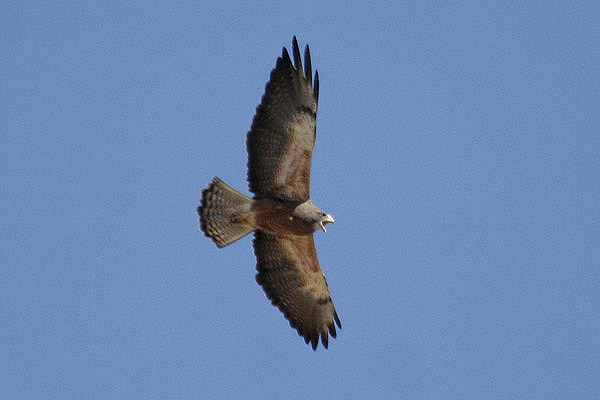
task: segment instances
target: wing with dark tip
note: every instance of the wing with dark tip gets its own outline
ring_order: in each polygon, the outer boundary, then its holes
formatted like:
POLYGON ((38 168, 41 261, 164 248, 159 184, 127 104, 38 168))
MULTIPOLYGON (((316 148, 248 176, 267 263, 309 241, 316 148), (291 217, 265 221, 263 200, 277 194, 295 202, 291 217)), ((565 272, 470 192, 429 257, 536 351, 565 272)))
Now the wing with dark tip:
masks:
POLYGON ((316 72, 313 86, 310 52, 307 44, 304 58, 305 64, 303 69, 301 56, 297 41, 294 36, 292 51, 293 63, 287 50, 283 47, 282 56, 277 59, 275 67, 272 71, 260 104, 257 108, 247 139, 249 189, 258 197, 271 197, 302 202, 310 198, 310 175, 312 154, 315 142, 318 95, 318 76, 316 72))
POLYGON ((300 236, 279 236, 256 230, 253 243, 257 260, 257 271, 256 280, 260 284, 273 305, 277 306, 289 321, 291 327, 296 329, 299 335, 316 350, 320 338, 323 345, 327 349, 329 335, 335 338, 337 334, 335 324, 341 329, 341 324, 332 301, 325 277, 320 268, 312 235, 300 236))

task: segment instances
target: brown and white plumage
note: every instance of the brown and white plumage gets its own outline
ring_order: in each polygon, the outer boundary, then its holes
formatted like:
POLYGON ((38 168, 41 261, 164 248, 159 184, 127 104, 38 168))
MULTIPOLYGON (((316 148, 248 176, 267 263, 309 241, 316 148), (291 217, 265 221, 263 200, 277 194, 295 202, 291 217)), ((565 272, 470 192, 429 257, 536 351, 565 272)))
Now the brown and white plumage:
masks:
POLYGON ((263 288, 267 296, 281 311, 307 343, 311 342, 312 348, 316 349, 320 337, 323 344, 327 349, 328 343, 328 334, 336 338, 336 332, 334 320, 341 329, 341 323, 337 314, 330 295, 325 277, 320 268, 312 235, 296 236, 283 236, 257 231, 253 242, 257 259, 257 281, 263 288))
POLYGON ((247 148, 249 156, 248 167, 248 177, 250 189, 258 197, 272 197, 295 201, 307 201, 310 197, 310 177, 312 153, 314 147, 316 132, 316 118, 318 98, 318 71, 315 75, 314 88, 312 84, 310 53, 307 44, 305 52, 306 72, 302 67, 298 45, 295 36, 293 42, 294 66, 286 49, 283 47, 282 56, 277 59, 276 66, 272 71, 261 102, 257 109, 247 140, 247 148))
POLYGON ((303 67, 297 40, 293 37, 293 63, 285 47, 276 63, 247 136, 249 189, 256 195, 251 199, 216 178, 202 193, 201 204, 198 208, 201 228, 219 247, 223 247, 254 231, 255 235, 253 243, 257 260, 257 280, 273 304, 279 308, 302 337, 316 349, 320 338, 323 346, 327 348, 329 335, 336 337, 335 323, 341 329, 341 324, 332 301, 325 278, 320 268, 312 235, 315 230, 325 229, 324 224, 334 221, 333 217, 313 205, 310 199, 310 182, 311 162, 315 139, 319 81, 316 72, 313 86, 311 61, 308 44, 305 49, 303 67))

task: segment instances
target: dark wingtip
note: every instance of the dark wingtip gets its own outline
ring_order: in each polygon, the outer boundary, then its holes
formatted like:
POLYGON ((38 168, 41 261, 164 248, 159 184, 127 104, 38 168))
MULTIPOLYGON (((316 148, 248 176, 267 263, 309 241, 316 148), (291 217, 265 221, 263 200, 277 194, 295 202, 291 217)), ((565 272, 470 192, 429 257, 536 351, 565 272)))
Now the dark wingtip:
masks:
POLYGON ((326 350, 328 347, 328 335, 327 331, 323 331, 321 334, 321 340, 322 344, 326 350))
POLYGON ((304 64, 306 72, 305 75, 308 79, 312 87, 312 68, 311 63, 310 52, 308 44, 307 44, 305 48, 304 60, 304 64))
POLYGON ((285 46, 284 48, 283 46, 282 50, 282 54, 281 58, 285 61, 286 61, 290 64, 291 64, 291 60, 288 52, 285 46))
POLYGON ((317 335, 316 335, 311 338, 311 344, 313 351, 317 351, 316 350, 318 344, 318 340, 319 336, 317 335))
MULTIPOLYGON (((312 65, 310 55, 310 49, 308 44, 306 45, 304 55, 304 65, 305 73, 303 70, 302 60, 296 36, 294 34, 292 42, 292 57, 291 58, 285 46, 282 49, 282 54, 281 59, 286 62, 298 71, 309 80, 309 81, 313 86, 312 65), (292 58, 293 56, 293 64, 292 62, 292 58)), ((318 71, 315 70, 313 91, 314 97, 318 104, 319 90, 319 82, 318 71)))
POLYGON ((337 336, 337 334, 335 326, 333 323, 331 323, 328 328, 329 328, 329 334, 334 338, 338 337, 337 336))
POLYGON ((315 99, 318 104, 319 90, 319 79, 318 70, 316 70, 315 73, 314 86, 313 90, 315 99))
POLYGON ((337 325, 341 330, 342 328, 341 322, 340 320, 337 314, 338 313, 334 311, 334 318, 337 325))
POLYGON ((298 45, 298 43, 295 35, 293 38, 292 45, 293 43, 292 49, 294 61, 295 68, 302 74, 302 70, 303 70, 302 66, 302 62, 298 45))

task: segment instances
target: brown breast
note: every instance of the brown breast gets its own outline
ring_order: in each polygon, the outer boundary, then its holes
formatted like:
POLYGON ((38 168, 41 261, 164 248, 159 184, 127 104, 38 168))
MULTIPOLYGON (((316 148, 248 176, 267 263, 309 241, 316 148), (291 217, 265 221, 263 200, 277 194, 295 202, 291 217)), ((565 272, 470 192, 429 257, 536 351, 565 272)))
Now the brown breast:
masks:
POLYGON ((256 225, 258 230, 285 235, 307 235, 313 233, 312 226, 297 219, 292 219, 292 214, 297 204, 289 202, 283 202, 265 199, 254 200, 252 208, 256 217, 256 225))

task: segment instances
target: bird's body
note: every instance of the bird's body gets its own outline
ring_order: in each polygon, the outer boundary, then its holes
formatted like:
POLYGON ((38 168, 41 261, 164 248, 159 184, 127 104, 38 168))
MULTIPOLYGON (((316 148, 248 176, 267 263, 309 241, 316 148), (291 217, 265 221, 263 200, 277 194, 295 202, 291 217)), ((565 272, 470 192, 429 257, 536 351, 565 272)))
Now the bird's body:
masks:
POLYGON ((318 72, 313 83, 309 48, 305 48, 305 64, 303 68, 297 41, 294 36, 293 43, 294 66, 285 47, 273 71, 247 137, 248 163, 248 178, 250 190, 255 196, 251 198, 237 191, 216 177, 202 193, 201 205, 198 209, 202 231, 219 246, 223 247, 255 231, 254 245, 258 272, 256 279, 274 305, 278 306, 293 327, 316 349, 320 337, 324 347, 328 346, 328 335, 337 336, 334 324, 341 325, 330 296, 326 281, 318 262, 312 234, 334 220, 332 216, 314 206, 310 198, 310 168, 316 133, 316 117, 318 97, 318 72))
POLYGON ((308 202, 298 204, 293 202, 273 200, 274 199, 259 199, 254 202, 252 208, 256 217, 256 229, 267 232, 276 234, 295 235, 310 235, 317 230, 322 229, 309 220, 304 220, 301 218, 303 209, 308 207, 308 202))

